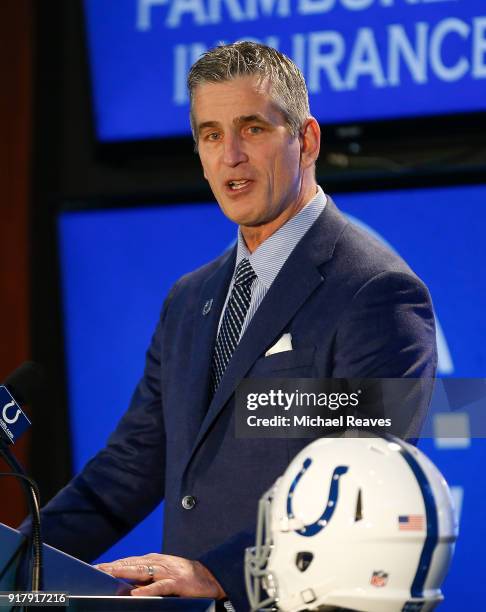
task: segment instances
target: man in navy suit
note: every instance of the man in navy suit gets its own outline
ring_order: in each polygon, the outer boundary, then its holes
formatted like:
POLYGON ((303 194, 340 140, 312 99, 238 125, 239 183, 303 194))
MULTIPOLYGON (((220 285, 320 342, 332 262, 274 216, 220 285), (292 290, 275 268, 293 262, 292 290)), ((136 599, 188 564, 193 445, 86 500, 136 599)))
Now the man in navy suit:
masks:
MULTIPOLYGON (((433 378, 436 365, 434 316, 427 289, 402 260, 348 222, 315 182, 315 163, 319 153, 320 133, 318 122, 310 115, 305 81, 297 67, 278 51, 253 43, 238 43, 211 50, 192 67, 189 78, 192 129, 205 175, 224 214, 239 226, 237 248, 178 280, 167 298, 148 352, 144 375, 133 396, 131 405, 103 450, 43 510, 45 541, 89 561, 99 555, 165 499, 164 551, 100 566, 117 576, 139 580, 133 595, 160 595, 203 596, 231 600, 238 611, 248 608, 243 585, 243 549, 253 543, 257 501, 308 440, 284 439, 241 439, 235 436, 234 403, 236 386, 246 377, 418 377, 433 378), (286 351, 271 351, 282 336, 286 339, 286 351)), ((418 433, 431 388, 427 384, 420 400, 409 413, 409 427, 404 436, 418 433)))

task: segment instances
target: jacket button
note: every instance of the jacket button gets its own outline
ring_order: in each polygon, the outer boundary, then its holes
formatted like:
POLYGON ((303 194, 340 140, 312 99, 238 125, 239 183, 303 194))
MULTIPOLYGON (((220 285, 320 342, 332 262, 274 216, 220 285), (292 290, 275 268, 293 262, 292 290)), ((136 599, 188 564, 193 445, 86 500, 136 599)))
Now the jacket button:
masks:
POLYGON ((183 497, 182 502, 182 507, 186 510, 190 510, 194 508, 196 504, 196 499, 193 495, 188 495, 183 497))

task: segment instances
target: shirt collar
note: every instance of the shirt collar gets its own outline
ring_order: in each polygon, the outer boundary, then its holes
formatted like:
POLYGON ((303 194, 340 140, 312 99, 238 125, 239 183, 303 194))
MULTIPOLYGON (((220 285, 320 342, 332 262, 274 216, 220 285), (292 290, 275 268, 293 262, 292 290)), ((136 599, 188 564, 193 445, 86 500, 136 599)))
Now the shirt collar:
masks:
POLYGON ((268 238, 251 254, 248 249, 239 228, 238 233, 236 267, 244 257, 248 258, 260 282, 268 289, 273 282, 296 245, 310 228, 325 208, 327 200, 326 195, 318 185, 316 195, 293 217, 268 238))

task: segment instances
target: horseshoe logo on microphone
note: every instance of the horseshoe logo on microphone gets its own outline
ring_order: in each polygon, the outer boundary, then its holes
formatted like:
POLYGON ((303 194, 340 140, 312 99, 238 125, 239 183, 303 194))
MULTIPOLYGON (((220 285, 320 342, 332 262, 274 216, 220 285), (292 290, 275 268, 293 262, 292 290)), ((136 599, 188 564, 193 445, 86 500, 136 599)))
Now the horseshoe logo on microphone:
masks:
MULTIPOLYGON (((328 500, 320 517, 315 522, 305 526, 303 528, 295 530, 297 534, 307 537, 314 536, 327 526, 335 510, 337 504, 339 493, 339 483, 340 477, 348 471, 348 467, 342 465, 336 467, 333 472, 328 498, 328 500)), ((312 459, 308 458, 304 462, 302 468, 297 475, 291 485, 289 491, 287 498, 287 514, 289 519, 295 518, 292 507, 292 499, 296 488, 299 482, 312 463, 312 459)))
POLYGON ((12 424, 16 423, 22 411, 18 407, 15 415, 13 418, 9 418, 7 415, 8 408, 12 408, 16 406, 16 405, 15 401, 11 401, 4 405, 2 412, 2 417, 4 421, 8 424, 12 424))

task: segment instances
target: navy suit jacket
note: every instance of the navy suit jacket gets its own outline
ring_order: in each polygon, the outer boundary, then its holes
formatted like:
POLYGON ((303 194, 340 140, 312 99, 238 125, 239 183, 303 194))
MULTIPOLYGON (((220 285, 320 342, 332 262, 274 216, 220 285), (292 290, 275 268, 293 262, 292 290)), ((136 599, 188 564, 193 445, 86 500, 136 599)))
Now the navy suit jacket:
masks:
MULTIPOLYGON (((209 402, 209 372, 218 323, 235 264, 235 249, 180 279, 168 295, 148 352, 144 376, 135 391, 130 406, 104 448, 87 465, 43 510, 45 541, 85 560, 93 560, 165 499, 164 552, 202 561, 215 574, 238 610, 248 609, 243 580, 244 547, 252 544, 258 499, 285 469, 293 457, 310 440, 282 439, 237 439, 234 434, 234 393, 243 377, 434 377, 436 365, 436 347, 433 311, 427 288, 400 258, 347 221, 329 199, 326 208, 289 257, 268 292, 237 347, 214 397, 209 402), (265 353, 286 331, 292 334, 293 350, 265 357, 265 353), (195 507, 186 510, 180 502, 185 495, 195 496, 195 507), (213 305, 206 315, 202 310, 210 299, 213 305)), ((410 411, 410 435, 417 434, 428 400, 428 391, 410 411)))

